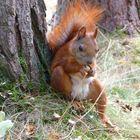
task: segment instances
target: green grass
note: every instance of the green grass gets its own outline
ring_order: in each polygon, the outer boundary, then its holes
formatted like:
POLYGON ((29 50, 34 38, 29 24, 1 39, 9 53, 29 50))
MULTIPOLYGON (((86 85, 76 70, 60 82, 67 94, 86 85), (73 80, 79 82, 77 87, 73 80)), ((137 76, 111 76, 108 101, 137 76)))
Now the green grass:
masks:
MULTIPOLYGON (((98 39, 100 50, 97 61, 98 65, 97 71, 99 79, 104 83, 107 89, 108 95, 108 102, 107 113, 113 123, 118 126, 120 130, 117 134, 109 131, 103 127, 98 118, 97 113, 93 105, 85 100, 83 103, 85 107, 84 112, 80 113, 76 111, 72 108, 71 102, 64 99, 59 94, 52 91, 51 87, 47 86, 42 82, 40 86, 40 95, 33 97, 27 92, 27 93, 20 90, 20 83, 11 84, 11 83, 3 78, 0 82, 0 89, 3 94, 13 93, 4 98, 2 97, 0 108, 6 113, 7 118, 12 120, 14 123, 14 127, 10 131, 11 140, 19 139, 24 140, 28 139, 39 140, 45 140, 50 139, 55 140, 55 136, 60 136, 60 139, 73 140, 78 137, 84 140, 127 140, 140 139, 139 129, 140 127, 140 122, 137 120, 140 115, 140 107, 139 110, 136 106, 140 101, 140 69, 139 65, 140 45, 140 37, 134 38, 130 38, 125 35, 120 32, 122 31, 117 31, 112 34, 101 35, 98 39), (36 126, 36 132, 32 135, 27 135, 26 133, 25 126, 30 123, 36 126), (61 119, 57 121, 53 121, 53 114, 56 113, 60 115, 61 119), (129 105, 133 109, 130 111, 125 112, 122 107, 122 106, 129 105), (68 123, 69 119, 76 121, 76 125, 72 125, 68 123), (129 41, 128 45, 122 45, 125 39, 129 41), (53 134, 55 130, 56 134, 53 134)), ((28 85, 30 90, 31 87, 32 89, 32 85, 28 85)))

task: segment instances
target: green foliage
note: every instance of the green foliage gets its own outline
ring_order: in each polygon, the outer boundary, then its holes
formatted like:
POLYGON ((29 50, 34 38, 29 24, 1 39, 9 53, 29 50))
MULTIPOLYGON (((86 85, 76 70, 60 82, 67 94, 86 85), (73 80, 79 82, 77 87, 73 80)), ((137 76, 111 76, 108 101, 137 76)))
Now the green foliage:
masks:
POLYGON ((125 88, 121 87, 114 87, 112 88, 111 89, 109 93, 112 95, 115 95, 123 99, 127 99, 129 95, 130 96, 131 95, 132 97, 131 93, 134 93, 132 91, 134 90, 130 89, 123 87, 125 88))
POLYGON ((133 56, 132 63, 136 64, 140 66, 140 39, 138 38, 135 39, 135 40, 131 42, 133 45, 133 56))
POLYGON ((5 113, 1 111, 0 112, 0 138, 3 138, 6 134, 7 130, 8 130, 13 127, 13 122, 12 124, 11 120, 5 120, 5 113))
MULTIPOLYGON (((61 137, 70 140, 80 137, 85 140, 104 140, 133 139, 133 136, 140 138, 139 133, 139 123, 135 123, 140 114, 136 107, 140 100, 140 93, 139 89, 140 73, 139 60, 136 59, 139 57, 140 50, 139 46, 140 46, 139 38, 130 38, 126 37, 124 33, 121 32, 121 30, 117 30, 115 33, 104 35, 106 36, 100 36, 98 39, 100 50, 97 60, 98 66, 97 70, 99 79, 105 84, 107 89, 109 101, 107 109, 107 113, 113 123, 117 125, 120 129, 120 133, 111 133, 104 128, 98 118, 97 113, 94 107, 91 103, 85 101, 83 102, 85 109, 83 112, 79 112, 73 109, 71 102, 66 100, 62 98, 61 93, 56 93, 52 90, 50 86, 46 84, 43 67, 40 64, 39 66, 41 70, 40 87, 40 95, 34 97, 29 94, 32 90, 34 88, 32 82, 26 77, 26 73, 28 69, 25 59, 22 57, 20 57, 20 62, 24 70, 24 72, 17 83, 11 83, 5 78, 0 78, 0 90, 3 92, 12 93, 6 100, 1 106, 6 112, 8 118, 11 118, 15 124, 13 128, 13 132, 17 134, 22 134, 19 137, 22 139, 33 139, 42 140, 47 138, 53 129, 58 133, 61 137), (26 133, 21 133, 26 124, 30 122, 34 123, 36 127, 35 133, 31 136, 26 135, 26 133), (69 119, 70 119, 76 122, 76 121, 84 115, 85 115, 81 121, 78 121, 74 127, 69 123, 69 119), (133 110, 124 111, 121 104, 131 106, 133 110), (62 119, 55 121, 53 119, 53 114, 56 113, 60 115, 62 119), (122 45, 125 38, 128 40, 128 45, 122 45), (25 87, 25 90, 21 90, 21 87, 25 87)), ((39 40, 36 40, 37 46, 39 49, 43 50, 43 45, 39 40)), ((40 57, 45 64, 44 53, 42 50, 40 57)), ((17 137, 11 133, 13 139, 17 139, 17 137)), ((3 76, 0 72, 0 77, 3 76)))
POLYGON ((25 58, 22 53, 19 57, 19 60, 24 73, 27 73, 28 71, 28 66, 25 58))

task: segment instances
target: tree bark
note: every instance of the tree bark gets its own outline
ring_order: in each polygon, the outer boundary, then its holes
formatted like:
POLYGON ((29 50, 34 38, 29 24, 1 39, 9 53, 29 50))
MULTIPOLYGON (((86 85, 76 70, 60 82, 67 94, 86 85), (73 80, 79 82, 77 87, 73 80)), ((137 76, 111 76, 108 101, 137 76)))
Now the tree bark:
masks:
POLYGON ((139 31, 140 27, 140 21, 138 9, 137 4, 140 3, 136 0, 104 0, 98 0, 99 3, 104 7, 106 11, 105 10, 105 15, 102 21, 102 25, 108 30, 112 31, 119 27, 124 29, 129 35, 131 35, 139 31))
MULTIPOLYGON (((108 31, 113 31, 118 28, 123 28, 125 32, 131 35, 137 32, 140 32, 140 1, 138 0, 84 0, 87 1, 91 1, 91 4, 96 5, 94 4, 99 4, 105 9, 104 16, 100 24, 101 24, 102 27, 108 31)), ((56 17, 58 18, 56 18, 58 22, 55 22, 55 24, 59 22, 59 18, 58 17, 63 14, 63 12, 70 1, 60 0, 58 0, 57 16, 56 17)))
POLYGON ((31 81, 34 86, 35 89, 38 89, 40 81, 42 68, 43 69, 47 70, 48 51, 45 34, 46 34, 47 28, 46 30, 46 25, 45 12, 46 8, 43 0, 0 0, 0 69, 5 71, 6 75, 7 73, 9 77, 12 81, 15 81, 21 77, 22 75, 26 75, 28 81, 31 81))
POLYGON ((140 18, 140 1, 138 0, 136 0, 136 5, 138 12, 139 20, 140 18))

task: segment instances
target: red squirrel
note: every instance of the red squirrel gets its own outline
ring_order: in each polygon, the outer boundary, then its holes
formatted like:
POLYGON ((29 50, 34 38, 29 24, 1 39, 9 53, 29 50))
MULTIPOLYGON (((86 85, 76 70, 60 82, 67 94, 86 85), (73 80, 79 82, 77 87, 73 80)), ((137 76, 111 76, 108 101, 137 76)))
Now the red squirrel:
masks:
POLYGON ((106 108, 107 104, 107 96, 104 88, 100 81, 96 78, 95 74, 96 64, 96 56, 99 49, 97 45, 96 39, 98 31, 96 25, 102 15, 103 11, 99 6, 92 6, 90 2, 86 2, 83 0, 75 0, 69 4, 62 16, 60 21, 52 30, 48 35, 47 38, 49 45, 50 49, 54 52, 53 60, 51 66, 51 85, 55 90, 59 91, 66 97, 77 100, 86 100, 84 99, 91 100, 95 104, 99 117, 102 123, 108 125, 112 125, 105 113, 106 108))

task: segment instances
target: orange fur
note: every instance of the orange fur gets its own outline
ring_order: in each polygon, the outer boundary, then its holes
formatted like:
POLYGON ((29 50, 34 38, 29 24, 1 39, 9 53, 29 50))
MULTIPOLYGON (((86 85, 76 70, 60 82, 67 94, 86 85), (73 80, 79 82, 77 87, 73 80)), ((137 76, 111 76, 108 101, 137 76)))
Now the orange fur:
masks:
POLYGON ((85 4, 83 0, 75 0, 75 2, 70 4, 66 12, 62 17, 60 22, 52 31, 48 36, 48 41, 51 49, 57 49, 52 62, 51 69, 51 85, 55 90, 59 91, 66 97, 77 99, 77 100, 90 99, 95 103, 96 101, 96 107, 100 118, 103 123, 107 124, 112 125, 107 118, 105 114, 106 104, 107 106, 107 100, 106 93, 103 86, 101 84, 95 77, 95 73, 96 63, 95 61, 96 55, 99 49, 96 43, 96 37, 98 31, 96 27, 96 24, 99 19, 101 15, 102 11, 99 7, 92 7, 89 3, 85 4))
POLYGON ((60 23, 49 33, 47 37, 49 44, 49 45, 52 50, 57 48, 59 47, 72 38, 79 29, 80 27, 85 26, 87 30, 87 32, 90 31, 90 32, 95 30, 95 26, 96 24, 99 20, 103 11, 99 6, 93 6, 88 2, 85 3, 84 0, 75 0, 75 1, 70 3, 66 9, 65 13, 64 14, 61 18, 60 23))

